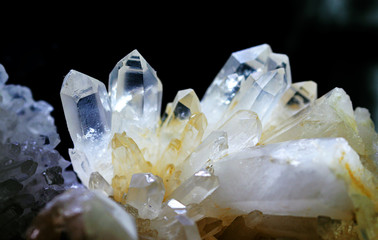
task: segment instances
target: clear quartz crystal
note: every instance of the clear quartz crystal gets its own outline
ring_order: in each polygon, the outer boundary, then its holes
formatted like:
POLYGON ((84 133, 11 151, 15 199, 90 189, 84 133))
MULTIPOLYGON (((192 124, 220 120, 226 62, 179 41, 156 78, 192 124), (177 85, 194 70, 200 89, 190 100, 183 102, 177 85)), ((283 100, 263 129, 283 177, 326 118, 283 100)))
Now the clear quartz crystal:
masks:
POLYGON ((103 191, 106 195, 111 196, 113 195, 113 190, 111 186, 103 177, 100 173, 96 172, 92 172, 90 176, 88 187, 89 189, 94 190, 99 190, 103 191))
POLYGON ((169 128, 167 127, 175 128, 175 125, 178 125, 179 122, 184 121, 189 119, 191 115, 202 112, 201 111, 199 100, 193 89, 185 89, 187 90, 182 90, 178 92, 173 102, 166 111, 167 115, 163 123, 163 128, 169 128))
POLYGON ((289 60, 288 56, 284 54, 272 53, 271 53, 268 58, 267 60, 266 67, 266 72, 269 71, 271 71, 275 69, 282 68, 285 70, 285 78, 286 78, 288 83, 290 84, 292 81, 291 76, 291 72, 289 60))
POLYGON ((212 118, 208 118, 210 123, 215 123, 219 121, 224 112, 240 89, 241 83, 251 75, 256 79, 264 72, 264 65, 267 60, 270 53, 272 53, 270 46, 266 44, 258 46, 232 53, 232 54, 207 90, 201 101, 201 105, 204 113, 212 118))
POLYGON ((112 177, 112 168, 110 152, 107 151, 109 143, 111 124, 111 111, 109 99, 105 85, 101 82, 91 77, 71 69, 65 78, 60 93, 67 124, 75 149, 70 152, 71 157, 74 168, 85 185, 87 186, 91 172, 97 171, 109 182, 112 177))
POLYGON ((341 88, 336 88, 331 91, 314 102, 314 104, 293 116, 274 131, 267 133, 262 137, 261 142, 265 144, 305 138, 342 137, 346 139, 356 152, 362 155, 365 155, 365 148, 361 138, 359 135, 356 121, 355 121, 353 108, 349 96, 341 88))
POLYGON ((178 92, 172 104, 169 104, 165 112, 166 116, 160 128, 160 133, 161 137, 160 148, 166 151, 166 148, 169 148, 169 145, 183 145, 181 144, 175 144, 180 136, 180 135, 185 134, 185 130, 191 130, 186 127, 190 127, 191 123, 187 124, 190 120, 198 126, 198 120, 206 121, 206 126, 202 127, 204 131, 207 125, 207 121, 205 117, 201 112, 200 102, 198 98, 193 89, 186 89, 178 92), (197 117, 193 118, 195 114, 197 117))
POLYGON ((188 209, 185 205, 175 199, 171 199, 165 202, 161 212, 156 220, 151 222, 151 227, 159 230, 158 237, 157 239, 162 240, 173 240, 177 239, 190 240, 200 240, 201 238, 197 228, 196 224, 192 219, 188 217, 188 209))
POLYGON ((285 76, 285 70, 282 68, 278 68, 280 69, 270 71, 263 74, 256 81, 251 75, 244 83, 243 81, 242 89, 239 94, 235 99, 235 103, 225 114, 226 116, 230 116, 239 110, 250 110, 256 112, 263 126, 269 121, 271 113, 274 107, 286 90, 290 85, 285 76))
POLYGON ((203 169, 195 173, 192 177, 191 177, 184 182, 170 194, 169 198, 177 200, 186 205, 191 204, 198 204, 200 203, 214 192, 218 188, 219 184, 218 177, 213 175, 212 173, 205 169, 203 169))
POLYGON ((165 191, 163 182, 161 178, 150 173, 137 173, 132 176, 128 192, 127 191, 126 203, 137 209, 140 217, 146 219, 153 219, 157 217, 161 209, 161 207, 164 197, 165 191))
POLYGON ((316 100, 317 96, 317 84, 312 81, 301 82, 293 83, 285 92, 278 103, 277 103, 272 112, 272 115, 269 121, 264 128, 264 132, 266 133, 280 126, 283 122, 296 114, 302 110, 309 106, 316 100))
POLYGON ((224 116, 229 117, 239 110, 251 110, 256 112, 264 125, 268 120, 273 107, 280 98, 285 90, 291 85, 291 74, 289 60, 286 55, 273 53, 269 45, 264 44, 258 46, 236 52, 233 53, 216 77, 206 92, 201 101, 202 108, 208 119, 209 125, 208 133, 212 131, 216 128, 217 123, 222 120, 224 116))
POLYGON ((134 50, 118 62, 112 71, 109 76, 109 93, 110 95, 112 108, 115 114, 113 121, 113 129, 117 132, 121 132, 127 130, 128 122, 132 121, 133 125, 137 125, 141 128, 155 129, 160 118, 162 95, 162 85, 154 70, 147 62, 137 50, 134 50))
POLYGON ((70 134, 75 146, 96 144, 104 138, 102 137, 109 132, 111 128, 111 113, 110 104, 105 85, 101 82, 91 77, 74 70, 71 70, 67 75, 64 80, 61 91, 61 97, 68 127, 70 134))
POLYGON ((228 138, 228 145, 229 153, 238 151, 238 150, 256 145, 261 137, 262 129, 261 123, 256 113, 248 110, 240 110, 228 119, 223 125, 218 128, 218 131, 226 131, 228 138))
POLYGON ((202 168, 206 168, 211 166, 213 162, 227 154, 228 146, 228 140, 227 133, 223 131, 213 131, 209 136, 205 138, 199 146, 180 164, 178 168, 181 172, 180 178, 183 182, 202 168))

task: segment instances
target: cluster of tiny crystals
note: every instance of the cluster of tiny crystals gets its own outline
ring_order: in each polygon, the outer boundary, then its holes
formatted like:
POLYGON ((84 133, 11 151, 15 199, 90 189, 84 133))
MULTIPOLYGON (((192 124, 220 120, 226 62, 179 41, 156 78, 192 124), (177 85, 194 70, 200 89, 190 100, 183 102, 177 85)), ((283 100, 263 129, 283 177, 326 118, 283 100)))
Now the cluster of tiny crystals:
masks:
POLYGON ((24 238, 26 229, 38 212, 48 202, 68 188, 76 188, 80 186, 74 172, 65 170, 70 164, 54 149, 60 140, 50 113, 53 109, 49 104, 43 101, 34 101, 30 89, 23 86, 7 84, 8 74, 0 63, 0 239, 15 239, 24 238))
POLYGON ((155 71, 136 49, 118 62, 110 73, 108 91, 103 82, 72 69, 64 79, 61 91, 61 97, 68 127, 74 146, 69 152, 74 170, 87 189, 65 192, 45 207, 29 230, 29 239, 51 239, 58 236, 64 236, 70 239, 101 239, 105 236, 115 239, 319 239, 375 239, 378 235, 378 198, 377 181, 378 137, 367 108, 353 108, 350 98, 343 89, 337 87, 318 99, 316 82, 310 81, 292 83, 289 60, 286 55, 274 53, 268 43, 232 53, 200 101, 193 89, 181 90, 160 115, 163 87, 155 71))

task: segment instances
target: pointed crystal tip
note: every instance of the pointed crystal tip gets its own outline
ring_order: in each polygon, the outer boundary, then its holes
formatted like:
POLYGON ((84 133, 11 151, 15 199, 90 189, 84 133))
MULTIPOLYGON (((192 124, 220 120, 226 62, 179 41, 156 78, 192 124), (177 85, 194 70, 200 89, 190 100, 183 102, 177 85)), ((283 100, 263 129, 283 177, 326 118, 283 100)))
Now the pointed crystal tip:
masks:
POLYGON ((112 108, 115 112, 120 113, 124 118, 133 119, 141 122, 140 124, 148 128, 152 128, 156 127, 160 116, 162 95, 162 85, 154 70, 147 62, 139 52, 139 51, 135 49, 117 63, 113 69, 109 76, 109 91, 112 108))
POLYGON ((106 132, 110 131, 111 119, 111 114, 110 105, 105 85, 101 82, 89 76, 74 70, 71 70, 64 79, 60 94, 69 131, 74 144, 78 142, 89 140, 92 141, 100 138, 106 132))

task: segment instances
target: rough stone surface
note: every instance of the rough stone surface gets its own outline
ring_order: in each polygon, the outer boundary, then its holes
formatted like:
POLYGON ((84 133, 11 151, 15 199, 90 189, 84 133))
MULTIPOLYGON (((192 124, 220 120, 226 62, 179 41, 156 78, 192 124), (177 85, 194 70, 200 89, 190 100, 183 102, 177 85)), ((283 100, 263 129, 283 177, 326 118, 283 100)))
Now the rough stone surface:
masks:
POLYGON ((74 172, 65 170, 70 166, 70 162, 65 160, 54 148, 60 141, 54 124, 54 120, 49 113, 54 109, 49 104, 43 101, 34 101, 30 89, 22 86, 6 84, 7 75, 2 65, 0 65, 0 225, 1 239, 16 239, 23 238, 27 227, 42 207, 56 196, 67 189, 81 187, 76 178, 74 172))

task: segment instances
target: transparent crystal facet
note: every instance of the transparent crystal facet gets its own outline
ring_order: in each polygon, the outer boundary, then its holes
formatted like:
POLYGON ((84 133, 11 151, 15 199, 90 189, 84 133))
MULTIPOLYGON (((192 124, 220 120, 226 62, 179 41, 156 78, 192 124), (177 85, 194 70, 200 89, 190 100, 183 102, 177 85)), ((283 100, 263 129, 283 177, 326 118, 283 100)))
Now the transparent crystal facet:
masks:
POLYGON ((112 71, 109 76, 109 87, 112 109, 120 116, 113 122, 114 128, 119 132, 125 131, 127 127, 127 121, 133 120, 138 121, 136 124, 146 128, 153 129, 157 126, 160 116, 162 95, 162 85, 156 74, 155 70, 151 67, 137 50, 135 50, 119 61, 112 71))
POLYGON ((146 219, 153 219, 157 217, 161 209, 161 207, 164 197, 165 191, 163 182, 161 178, 150 173, 137 173, 132 176, 128 192, 127 191, 126 203, 138 209, 139 217, 146 219))
POLYGON ((227 132, 229 153, 238 151, 238 150, 253 146, 257 144, 261 136, 262 130, 261 123, 256 113, 248 110, 240 110, 228 119, 223 125, 218 128, 219 131, 223 131, 227 132))
POLYGON ((211 166, 214 161, 222 157, 227 154, 228 146, 228 140, 227 133, 223 131, 213 131, 209 136, 205 138, 199 146, 192 152, 190 156, 185 159, 181 165, 178 166, 181 171, 180 179, 183 181, 187 179, 201 169, 211 166))
POLYGON ((276 128, 284 124, 286 120, 290 118, 299 112, 312 104, 316 100, 317 96, 317 86, 315 82, 311 81, 307 81, 303 82, 298 82, 291 85, 285 92, 279 101, 274 108, 271 116, 269 121, 264 128, 264 133, 268 134, 276 128))
POLYGON ((285 78, 285 72, 282 67, 281 69, 271 71, 264 74, 256 81, 254 82, 254 86, 251 88, 252 92, 248 93, 256 97, 252 103, 251 107, 249 109, 257 113, 263 125, 268 121, 271 112, 273 108, 283 94, 290 85, 285 78))
POLYGON ((109 183, 107 182, 99 172, 92 172, 90 176, 88 187, 89 189, 94 190, 99 190, 103 191, 106 195, 111 196, 113 195, 113 190, 109 183))
POLYGON ((265 144, 305 138, 344 137, 354 149, 357 152, 362 155, 365 155, 365 148, 361 138, 358 133, 357 123, 354 118, 354 111, 349 96, 341 88, 336 88, 315 101, 314 104, 295 115, 286 121, 275 130, 265 134, 260 141, 265 144))
POLYGON ((258 79, 264 71, 264 66, 270 53, 272 53, 270 46, 266 44, 261 45, 233 53, 216 77, 206 92, 201 101, 202 110, 209 119, 209 123, 215 123, 220 120, 220 119, 238 92, 239 92, 241 83, 251 75, 254 79, 258 79))
POLYGON ((71 69, 64 80, 61 91, 61 97, 68 127, 70 134, 75 146, 92 142, 97 142, 103 138, 111 129, 111 112, 109 100, 105 86, 103 83, 91 77, 71 69))
POLYGON ((175 199, 171 199, 165 202, 161 212, 157 220, 151 222, 152 227, 159 230, 157 239, 161 240, 165 239, 172 240, 178 239, 189 240, 200 240, 201 238, 197 227, 195 221, 188 217, 188 209, 185 205, 175 199))
POLYGON ((173 191, 169 198, 177 200, 186 205, 191 204, 198 204, 200 203, 214 192, 218 188, 219 184, 218 177, 214 176, 212 173, 205 169, 202 169, 194 174, 194 175, 181 184, 180 186, 173 191))

